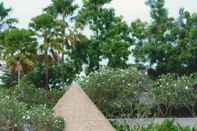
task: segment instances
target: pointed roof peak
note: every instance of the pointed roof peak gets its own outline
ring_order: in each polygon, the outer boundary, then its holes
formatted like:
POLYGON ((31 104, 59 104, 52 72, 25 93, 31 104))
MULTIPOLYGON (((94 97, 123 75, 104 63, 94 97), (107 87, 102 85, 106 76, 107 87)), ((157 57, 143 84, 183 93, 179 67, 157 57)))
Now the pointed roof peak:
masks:
POLYGON ((104 116, 101 112, 81 88, 78 84, 73 84, 58 102, 54 108, 55 114, 64 118, 65 120, 65 131, 115 131, 115 130, 111 125, 110 123, 104 116))
POLYGON ((72 84, 69 88, 67 92, 66 93, 70 90, 75 89, 77 89, 80 90, 78 89, 82 90, 82 88, 77 84, 72 84))

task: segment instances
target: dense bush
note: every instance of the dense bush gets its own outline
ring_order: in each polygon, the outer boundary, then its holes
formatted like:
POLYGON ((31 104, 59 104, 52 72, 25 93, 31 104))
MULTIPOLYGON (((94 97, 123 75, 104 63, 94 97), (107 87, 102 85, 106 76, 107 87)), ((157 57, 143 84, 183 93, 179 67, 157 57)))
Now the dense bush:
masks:
MULTIPOLYGON (((54 88, 61 88, 63 86, 70 85, 73 80, 78 72, 77 73, 77 69, 74 69, 72 64, 68 62, 69 63, 55 63, 51 62, 49 68, 48 66, 49 75, 48 73, 49 81, 48 79, 49 85, 49 87, 54 88)), ((32 71, 25 75, 25 79, 28 81, 30 81, 39 88, 43 88, 44 86, 45 80, 44 82, 45 74, 45 65, 43 64, 37 64, 32 71)))
POLYGON ((9 70, 11 69, 2 69, 0 75, 0 87, 7 88, 11 88, 16 85, 17 85, 18 81, 17 77, 17 73, 13 73, 9 70))
POLYGON ((13 94, 16 98, 16 99, 29 105, 29 106, 41 104, 45 104, 49 107, 54 107, 57 102, 62 95, 64 94, 65 90, 66 89, 59 89, 61 88, 55 89, 56 88, 52 89, 46 90, 42 88, 36 88, 34 84, 28 81, 21 80, 19 88, 18 85, 13 89, 13 94))
POLYGON ((142 103, 141 105, 139 100, 144 91, 148 89, 151 83, 147 76, 141 72, 138 71, 134 68, 124 69, 126 70, 118 69, 112 69, 108 68, 106 69, 102 69, 96 72, 92 73, 87 77, 81 81, 81 85, 87 93, 96 104, 104 113, 107 117, 136 117, 140 114, 141 115, 143 115, 148 112, 147 106, 146 108, 142 103))
POLYGON ((16 99, 12 98, 11 98, 8 96, 3 96, 5 97, 1 97, 0 102, 0 130, 3 131, 16 130, 16 129, 20 131, 21 129, 22 131, 23 125, 25 123, 22 123, 22 119, 24 114, 26 110, 26 105, 22 103, 19 103, 16 99))
POLYGON ((8 95, 9 95, 10 91, 4 88, 0 87, 0 99, 8 95))
POLYGON ((27 128, 31 128, 34 131, 62 131, 64 127, 64 121, 63 119, 58 117, 54 117, 53 114, 52 110, 51 110, 45 105, 39 105, 41 106, 33 107, 30 110, 26 111, 25 115, 23 117, 23 121, 26 125, 27 128))
POLYGON ((162 116, 170 116, 174 115, 177 116, 190 115, 195 116, 197 112, 196 108, 197 100, 197 91, 195 86, 196 82, 196 75, 194 74, 190 76, 185 76, 177 77, 177 76, 173 74, 169 74, 167 75, 162 75, 159 79, 154 82, 154 85, 149 92, 151 94, 151 98, 155 100, 158 105, 157 111, 153 111, 160 113, 157 115, 162 116))
POLYGON ((0 103, 0 130, 3 131, 23 131, 27 128, 30 128, 36 131, 62 131, 64 126, 64 122, 63 119, 54 117, 53 114, 52 110, 48 109, 45 105, 36 106, 34 107, 28 108, 28 106, 22 102, 20 102, 14 98, 13 97, 5 96, 1 96, 0 103))
POLYGON ((139 71, 134 68, 124 69, 126 70, 118 69, 112 69, 108 68, 106 69, 102 69, 97 72, 92 73, 87 77, 81 81, 81 85, 87 93, 96 104, 104 113, 108 117, 151 117, 155 116, 160 117, 171 117, 169 116, 181 117, 196 116, 197 112, 197 75, 193 74, 189 76, 177 76, 174 74, 169 74, 160 76, 157 80, 152 81, 143 73, 139 71))
POLYGON ((180 125, 175 124, 173 121, 165 120, 167 121, 162 122, 164 123, 158 124, 152 124, 147 127, 139 127, 131 128, 127 125, 121 125, 115 124, 114 127, 115 127, 117 131, 197 131, 197 129, 193 128, 185 127, 183 127, 180 125))

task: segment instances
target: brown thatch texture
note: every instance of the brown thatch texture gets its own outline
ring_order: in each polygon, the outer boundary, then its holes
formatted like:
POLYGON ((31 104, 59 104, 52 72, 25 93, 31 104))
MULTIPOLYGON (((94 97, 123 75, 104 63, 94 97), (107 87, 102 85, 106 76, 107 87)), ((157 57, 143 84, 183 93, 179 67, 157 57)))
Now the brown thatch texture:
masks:
POLYGON ((68 91, 65 94, 59 101, 54 108, 55 114, 64 118, 65 120, 65 127, 64 131, 115 131, 115 130, 110 123, 104 116, 90 99, 81 88, 77 85, 72 85, 68 91))

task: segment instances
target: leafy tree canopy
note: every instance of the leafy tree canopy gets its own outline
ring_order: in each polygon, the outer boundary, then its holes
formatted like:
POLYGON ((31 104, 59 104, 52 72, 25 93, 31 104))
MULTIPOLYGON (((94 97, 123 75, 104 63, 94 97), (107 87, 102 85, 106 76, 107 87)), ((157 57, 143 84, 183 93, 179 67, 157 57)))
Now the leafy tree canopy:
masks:
POLYGON ((4 27, 5 29, 6 24, 8 27, 12 27, 12 24, 16 23, 18 21, 14 18, 9 18, 9 13, 11 12, 11 8, 6 8, 3 2, 0 2, 0 29, 1 31, 4 27))
POLYGON ((196 72, 197 63, 196 62, 196 38, 193 37, 196 31, 196 14, 191 14, 183 9, 180 10, 179 19, 175 20, 175 19, 168 16, 167 10, 164 6, 165 2, 164 0, 150 0, 146 3, 151 7, 151 16, 153 21, 149 24, 143 22, 138 20, 139 21, 132 22, 131 27, 132 31, 132 35, 135 42, 135 48, 133 51, 136 58, 136 62, 142 64, 146 63, 148 69, 150 74, 155 76, 159 75, 163 73, 167 73, 171 72, 172 73, 185 74, 193 72, 196 72))
POLYGON ((15 65, 17 61, 21 61, 23 65, 30 66, 32 69, 33 64, 35 61, 36 48, 37 44, 36 40, 34 37, 34 33, 28 30, 22 29, 11 29, 4 32, 3 42, 2 47, 3 45, 2 55, 3 53, 2 57, 7 63, 9 65, 15 65))
POLYGON ((83 5, 84 4, 77 17, 77 21, 76 26, 81 28, 86 27, 88 26, 90 30, 92 33, 91 37, 90 42, 88 45, 88 50, 87 54, 88 54, 89 67, 88 69, 89 71, 98 69, 100 67, 99 62, 103 59, 107 59, 109 60, 108 65, 112 67, 118 67, 123 68, 127 67, 126 62, 128 59, 129 52, 128 48, 130 47, 129 30, 127 24, 123 21, 121 17, 119 17, 115 16, 115 13, 113 9, 104 8, 103 5, 110 2, 110 1, 111 0, 107 1, 99 0, 101 1, 83 1, 83 5))

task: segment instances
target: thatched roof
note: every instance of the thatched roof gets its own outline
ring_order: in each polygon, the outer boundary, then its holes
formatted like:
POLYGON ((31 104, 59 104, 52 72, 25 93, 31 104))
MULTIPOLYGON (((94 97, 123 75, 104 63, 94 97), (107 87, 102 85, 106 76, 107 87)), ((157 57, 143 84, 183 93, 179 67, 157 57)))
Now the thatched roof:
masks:
POLYGON ((58 102, 54 108, 55 114, 64 118, 65 120, 65 127, 64 131, 115 131, 115 130, 110 123, 104 116, 90 99, 81 88, 77 85, 72 85, 68 91, 65 94, 58 102))

